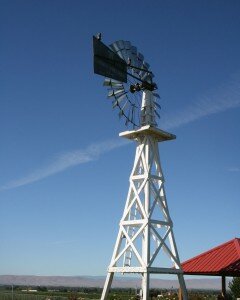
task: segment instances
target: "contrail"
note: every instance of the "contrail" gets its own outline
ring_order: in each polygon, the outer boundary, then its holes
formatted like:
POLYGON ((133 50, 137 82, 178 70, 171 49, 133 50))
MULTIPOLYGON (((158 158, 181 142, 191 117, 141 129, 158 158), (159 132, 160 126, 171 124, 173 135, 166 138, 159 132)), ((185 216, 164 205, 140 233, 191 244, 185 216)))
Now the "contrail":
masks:
POLYGON ((232 167, 227 170, 230 172, 240 172, 240 168, 238 167, 232 167))
POLYGON ((240 77, 238 73, 232 80, 215 89, 212 90, 206 94, 199 97, 189 106, 180 111, 175 112, 167 114, 161 119, 161 127, 168 129, 176 128, 200 119, 206 116, 219 113, 227 110, 233 108, 240 107, 240 77))
POLYGON ((11 181, 4 185, 0 187, 0 191, 8 189, 11 189, 30 184, 34 182, 38 181, 55 174, 63 171, 69 168, 98 159, 99 156, 114 149, 128 144, 127 140, 118 139, 116 140, 109 140, 102 142, 92 144, 86 148, 68 152, 60 155, 57 155, 55 159, 48 165, 42 168, 38 169, 26 176, 16 180, 11 181))
MULTIPOLYGON (((194 103, 182 110, 174 113, 168 114, 161 119, 161 127, 167 129, 176 128, 195 121, 209 115, 220 113, 229 109, 239 107, 240 105, 240 77, 238 73, 232 80, 225 84, 196 99, 194 103)), ((98 159, 99 156, 114 149, 122 146, 128 144, 128 141, 119 139, 117 140, 109 140, 102 142, 93 144, 84 149, 73 151, 71 151, 61 155, 57 155, 49 165, 38 169, 26 176, 16 180, 11 181, 0 187, 0 191, 15 188, 22 186, 27 185, 63 171, 69 168, 98 159)), ((234 171, 238 171, 238 168, 234 168, 234 171)))

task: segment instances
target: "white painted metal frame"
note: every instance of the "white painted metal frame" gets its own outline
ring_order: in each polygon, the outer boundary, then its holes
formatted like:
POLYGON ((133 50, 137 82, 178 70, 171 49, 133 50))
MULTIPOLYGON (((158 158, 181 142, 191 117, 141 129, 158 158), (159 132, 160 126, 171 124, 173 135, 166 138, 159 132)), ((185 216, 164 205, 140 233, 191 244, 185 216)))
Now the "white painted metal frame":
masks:
MULTIPOLYGON (((137 142, 136 154, 133 168, 129 179, 130 184, 126 203, 122 218, 119 225, 119 230, 108 272, 102 295, 101 300, 106 300, 112 281, 114 273, 142 273, 142 300, 148 300, 149 296, 149 285, 150 273, 169 274, 176 274, 178 277, 184 300, 187 299, 187 293, 173 232, 173 223, 170 216, 164 189, 164 179, 160 163, 158 147, 158 141, 156 134, 152 134, 147 130, 142 130, 140 135, 133 137, 137 142), (170 267, 164 267, 160 265, 154 267, 154 262, 161 251, 166 254, 170 263, 170 267)), ((143 102, 152 104, 152 94, 145 94, 143 98, 143 102)), ((146 125, 145 121, 148 120, 151 126, 155 126, 155 119, 144 115, 144 125, 146 125)))

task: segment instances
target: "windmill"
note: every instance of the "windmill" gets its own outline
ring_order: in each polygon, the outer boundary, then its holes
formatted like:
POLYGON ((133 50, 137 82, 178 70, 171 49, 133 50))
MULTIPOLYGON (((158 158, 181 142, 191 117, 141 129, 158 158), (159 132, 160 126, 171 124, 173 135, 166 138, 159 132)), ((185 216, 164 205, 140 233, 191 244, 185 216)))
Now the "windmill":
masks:
POLYGON ((153 80, 154 76, 143 56, 129 41, 116 41, 108 47, 101 40, 101 34, 93 38, 94 60, 94 72, 106 77, 103 84, 108 88, 108 98, 112 100, 112 108, 118 108, 118 113, 125 121, 125 125, 131 125, 134 129, 120 133, 120 137, 126 138, 136 142, 136 152, 133 167, 129 181, 129 189, 123 214, 120 221, 118 233, 101 298, 101 300, 106 300, 115 273, 126 273, 141 274, 142 280, 142 293, 141 298, 145 300, 149 299, 150 274, 172 274, 177 275, 183 299, 187 299, 187 292, 173 231, 173 223, 170 216, 164 186, 164 178, 160 162, 158 143, 175 139, 176 136, 158 128, 156 120, 159 116, 159 96, 156 92, 157 86, 153 80))

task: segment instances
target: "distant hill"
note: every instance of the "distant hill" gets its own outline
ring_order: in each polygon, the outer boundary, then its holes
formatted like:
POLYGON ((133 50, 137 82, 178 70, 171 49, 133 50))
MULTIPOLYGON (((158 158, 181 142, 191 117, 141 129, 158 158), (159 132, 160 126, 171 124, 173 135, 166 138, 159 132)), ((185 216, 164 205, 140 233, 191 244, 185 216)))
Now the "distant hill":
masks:
MULTIPOLYGON (((45 276, 5 275, 0 275, 0 285, 11 285, 36 286, 53 286, 82 287, 103 287, 105 276, 45 276)), ((206 278, 198 279, 186 279, 186 284, 188 288, 193 289, 220 289, 221 285, 221 281, 220 277, 210 279, 206 278)), ((141 283, 139 278, 126 277, 115 277, 112 286, 115 287, 120 287, 124 288, 133 287, 131 288, 139 287, 141 283)), ((178 284, 177 280, 151 279, 151 287, 156 288, 177 288, 178 284)))

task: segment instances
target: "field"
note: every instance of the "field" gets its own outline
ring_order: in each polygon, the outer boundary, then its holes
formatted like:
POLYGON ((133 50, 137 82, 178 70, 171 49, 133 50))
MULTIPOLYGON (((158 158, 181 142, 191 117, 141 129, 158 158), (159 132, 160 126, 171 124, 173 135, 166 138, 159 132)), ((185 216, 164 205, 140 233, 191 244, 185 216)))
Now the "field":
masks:
MULTIPOLYGON (((17 286, 13 287, 9 286, 0 286, 0 300, 81 300, 100 299, 101 293, 101 288, 70 288, 64 287, 59 288, 50 287, 52 288, 40 287, 29 287, 17 286)), ((134 289, 115 289, 117 288, 111 290, 108 299, 111 300, 139 300, 138 291, 134 289)), ((165 290, 151 289, 150 294, 150 299, 153 300, 157 299, 166 300, 178 300, 178 294, 176 290, 165 290)), ((189 293, 189 300, 215 300, 221 291, 204 291, 190 290, 189 293)))

